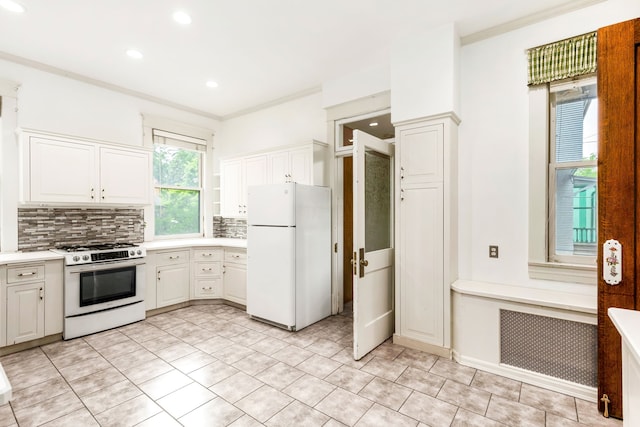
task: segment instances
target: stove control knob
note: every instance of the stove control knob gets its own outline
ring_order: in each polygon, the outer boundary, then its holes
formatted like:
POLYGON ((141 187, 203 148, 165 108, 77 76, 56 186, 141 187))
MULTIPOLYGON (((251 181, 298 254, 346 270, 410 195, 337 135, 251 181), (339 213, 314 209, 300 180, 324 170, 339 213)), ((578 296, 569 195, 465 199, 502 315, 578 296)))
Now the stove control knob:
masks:
POLYGON ((90 258, 90 256, 86 254, 82 256, 82 258, 84 261, 88 261, 90 258))
POLYGON ((136 255, 142 255, 142 252, 139 248, 136 253, 138 254, 136 255))
POLYGON ((74 262, 76 262, 80 260, 80 257, 78 255, 74 255, 76 256, 72 256, 74 257, 72 258, 74 262))
POLYGON ((135 252, 136 251, 132 250, 129 252, 130 256, 135 256, 135 252))

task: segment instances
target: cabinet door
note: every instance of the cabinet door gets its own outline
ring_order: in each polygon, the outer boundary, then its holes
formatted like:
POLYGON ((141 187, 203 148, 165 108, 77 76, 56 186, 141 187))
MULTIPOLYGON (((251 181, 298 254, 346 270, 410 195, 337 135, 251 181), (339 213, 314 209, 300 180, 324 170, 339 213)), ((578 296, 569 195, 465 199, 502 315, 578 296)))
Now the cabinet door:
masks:
POLYGON ((238 216, 242 215, 243 196, 242 163, 241 159, 221 161, 221 216, 238 216))
POLYGON ((438 124, 400 130, 400 138, 402 146, 400 153, 400 173, 402 185, 408 185, 418 183, 422 183, 439 182, 443 180, 443 126, 438 124))
POLYGON ((442 184, 434 184, 430 186, 405 188, 399 214, 400 227, 399 252, 400 315, 401 319, 400 334, 409 338, 439 346, 443 346, 444 334, 444 288, 443 265, 443 195, 442 184))
POLYGON ((7 345, 15 344, 43 337, 44 333, 44 281, 34 283, 7 287, 7 345))
POLYGON ((29 194, 23 195, 26 201, 39 202, 65 202, 90 203, 98 201, 97 175, 96 170, 96 145, 31 137, 30 141, 29 166, 29 194))
POLYGON ((290 181, 302 184, 313 185, 313 153, 311 148, 305 148, 303 149, 297 149, 289 152, 289 169, 290 181))
POLYGON ((150 153, 142 151, 133 151, 121 149, 101 147, 100 152, 100 201, 106 203, 137 204, 150 204, 150 153))
POLYGON ((224 269, 224 298, 228 300, 239 304, 246 305, 246 266, 235 264, 225 264, 224 269))
POLYGON ((243 201, 243 214, 246 215, 248 210, 247 201, 248 187, 255 185, 262 185, 267 183, 267 155, 262 156, 255 156, 244 158, 244 176, 243 193, 242 197, 243 201))
POLYGON ((268 157, 269 161, 269 172, 270 182, 276 184, 290 182, 289 173, 289 155, 288 151, 270 153, 268 157))
POLYGON ((189 279, 190 277, 188 264, 178 264, 176 265, 157 267, 156 283, 157 289, 157 308, 188 301, 189 297, 189 279))

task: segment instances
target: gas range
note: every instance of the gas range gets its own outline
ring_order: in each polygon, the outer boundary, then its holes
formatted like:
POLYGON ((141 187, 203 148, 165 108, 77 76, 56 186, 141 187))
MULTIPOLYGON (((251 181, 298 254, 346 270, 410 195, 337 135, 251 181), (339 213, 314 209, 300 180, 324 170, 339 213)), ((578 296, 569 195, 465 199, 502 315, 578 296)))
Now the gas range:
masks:
POLYGON ((146 256, 146 249, 133 243, 115 243, 111 244, 77 245, 61 246, 51 251, 65 256, 65 265, 69 266, 74 265, 91 264, 96 263, 116 261, 138 258, 142 258, 146 256))

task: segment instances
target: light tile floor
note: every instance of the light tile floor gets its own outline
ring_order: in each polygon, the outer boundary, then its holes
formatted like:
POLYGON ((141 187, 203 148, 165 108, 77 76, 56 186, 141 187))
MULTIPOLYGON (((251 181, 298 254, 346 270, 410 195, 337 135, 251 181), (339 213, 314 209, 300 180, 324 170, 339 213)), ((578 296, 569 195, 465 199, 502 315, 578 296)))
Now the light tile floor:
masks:
POLYGON ((135 324, 77 339, 55 343, 0 358, 14 389, 12 402, 0 407, 0 426, 180 426, 397 426, 622 426, 620 421, 602 418, 595 404, 460 365, 450 360, 385 342, 360 361, 352 360, 352 318, 348 315, 333 316, 293 334, 250 319, 243 311, 226 305, 196 305, 151 317, 135 324))

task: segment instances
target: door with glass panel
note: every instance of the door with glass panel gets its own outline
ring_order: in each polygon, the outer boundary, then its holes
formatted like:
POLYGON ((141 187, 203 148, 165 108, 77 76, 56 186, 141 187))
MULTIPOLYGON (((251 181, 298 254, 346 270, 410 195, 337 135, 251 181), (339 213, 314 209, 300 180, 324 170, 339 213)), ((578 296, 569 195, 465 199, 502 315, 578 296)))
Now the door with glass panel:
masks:
POLYGON ((351 265, 353 277, 354 357, 357 361, 392 335, 394 327, 393 260, 393 145, 360 131, 355 130, 353 140, 353 251, 351 265))

